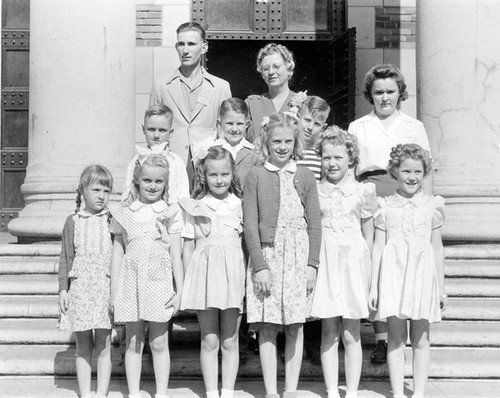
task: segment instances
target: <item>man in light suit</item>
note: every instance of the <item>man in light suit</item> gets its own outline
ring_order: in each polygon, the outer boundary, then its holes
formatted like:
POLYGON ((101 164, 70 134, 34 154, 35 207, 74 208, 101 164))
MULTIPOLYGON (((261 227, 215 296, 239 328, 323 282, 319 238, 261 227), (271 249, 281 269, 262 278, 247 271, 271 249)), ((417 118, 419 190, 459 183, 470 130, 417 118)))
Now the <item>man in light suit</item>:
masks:
POLYGON ((230 86, 228 82, 208 73, 201 64, 202 55, 208 51, 208 44, 205 38, 205 31, 198 23, 188 22, 180 25, 177 30, 177 39, 176 48, 181 64, 179 68, 165 79, 155 83, 150 96, 149 105, 163 104, 169 107, 173 112, 173 133, 170 140, 170 150, 181 157, 187 168, 189 180, 193 181, 194 170, 192 160, 200 150, 216 138, 216 124, 221 102, 231 96, 230 86))

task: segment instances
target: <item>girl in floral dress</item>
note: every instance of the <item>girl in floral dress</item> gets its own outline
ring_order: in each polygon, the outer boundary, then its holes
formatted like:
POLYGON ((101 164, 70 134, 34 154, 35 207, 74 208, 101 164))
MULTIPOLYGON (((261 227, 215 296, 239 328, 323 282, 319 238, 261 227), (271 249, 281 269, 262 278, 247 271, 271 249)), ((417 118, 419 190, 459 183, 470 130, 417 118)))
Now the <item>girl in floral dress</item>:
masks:
POLYGON ((291 113, 286 112, 272 115, 264 121, 256 144, 265 165, 253 167, 248 175, 244 193, 244 220, 245 238, 250 256, 247 280, 247 321, 258 327, 260 355, 267 397, 278 397, 277 382, 276 338, 279 330, 284 326, 286 340, 285 353, 285 394, 293 395, 297 388, 303 349, 303 325, 310 310, 309 305, 316 277, 321 239, 321 223, 317 190, 314 174, 305 167, 297 166, 295 161, 300 154, 298 119, 291 113))
POLYGON ((115 235, 113 250, 111 280, 111 296, 114 309, 115 322, 126 324, 126 341, 125 367, 130 398, 139 398, 142 355, 145 339, 145 322, 148 322, 149 340, 152 354, 156 385, 156 398, 166 398, 170 368, 170 358, 168 344, 168 323, 178 310, 183 284, 183 272, 181 256, 181 239, 182 217, 178 204, 168 206, 168 162, 162 154, 152 154, 137 161, 133 176, 133 189, 120 208, 113 211, 113 222, 110 228, 115 235))
POLYGON ((444 292, 444 254, 441 236, 441 230, 444 219, 444 199, 439 196, 426 195, 421 191, 424 178, 431 172, 431 160, 428 152, 416 144, 399 144, 391 150, 388 172, 397 180, 398 186, 395 194, 379 200, 379 207, 375 215, 375 236, 372 254, 372 279, 369 298, 370 309, 377 310, 378 319, 387 319, 388 327, 388 350, 387 359, 392 390, 395 398, 404 398, 404 375, 405 347, 408 336, 408 320, 410 327, 410 338, 413 354, 413 364, 414 398, 423 398, 427 381, 430 358, 429 323, 440 322, 447 296, 444 292))
POLYGON ((362 367, 362 351, 360 335, 360 319, 369 317, 368 297, 371 267, 370 252, 373 241, 373 215, 377 207, 375 185, 371 183, 361 184, 354 179, 353 170, 357 163, 359 151, 354 137, 334 126, 322 133, 317 152, 321 157, 323 178, 318 187, 323 229, 319 268, 311 315, 322 319, 321 359, 328 398, 340 398, 338 390, 338 373, 339 367, 338 348, 341 335, 345 351, 345 372, 347 388, 346 398, 356 398, 362 367))
POLYGON ((67 218, 62 235, 62 248, 59 265, 59 295, 60 329, 74 331, 76 340, 76 368, 80 394, 86 398, 93 396, 91 392, 91 360, 93 349, 97 358, 97 391, 94 397, 107 397, 111 373, 111 346, 110 341, 112 322, 109 309, 110 301, 110 274, 112 243, 109 227, 110 214, 107 206, 113 183, 112 175, 104 166, 92 165, 83 169, 77 191, 76 212, 67 218), (83 197, 85 207, 81 207, 83 197))

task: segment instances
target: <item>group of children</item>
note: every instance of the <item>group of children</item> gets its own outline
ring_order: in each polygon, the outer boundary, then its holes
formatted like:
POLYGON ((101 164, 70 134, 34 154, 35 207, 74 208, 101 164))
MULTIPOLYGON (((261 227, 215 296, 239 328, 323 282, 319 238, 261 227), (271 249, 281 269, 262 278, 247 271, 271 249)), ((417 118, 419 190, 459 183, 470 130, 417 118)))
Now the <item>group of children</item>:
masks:
POLYGON ((64 226, 60 270, 60 326, 75 332, 77 347, 76 361, 79 386, 83 398, 91 395, 91 354, 95 347, 98 379, 96 397, 106 396, 111 372, 110 340, 112 324, 125 324, 126 338, 125 370, 130 398, 140 398, 141 357, 147 331, 152 354, 157 398, 167 397, 170 360, 168 344, 168 322, 181 310, 197 313, 201 336, 200 363, 208 398, 218 397, 218 351, 222 352, 222 398, 232 398, 239 365, 238 336, 242 311, 247 313, 248 322, 259 332, 259 349, 266 396, 277 397, 277 333, 285 330, 285 396, 295 396, 302 360, 305 322, 310 319, 322 319, 321 358, 328 398, 338 397, 338 348, 340 335, 344 342, 347 397, 356 397, 362 368, 360 319, 387 319, 390 331, 388 361, 392 386, 402 385, 407 319, 411 320, 415 389, 415 397, 423 397, 429 361, 429 322, 440 321, 440 298, 443 293, 443 256, 439 230, 443 221, 443 199, 421 193, 422 181, 430 171, 430 155, 416 144, 404 144, 393 148, 388 170, 399 183, 396 194, 377 200, 374 184, 356 182, 353 171, 360 155, 355 139, 340 128, 326 125, 328 105, 318 97, 308 97, 297 113, 283 112, 265 117, 255 144, 244 139, 250 123, 246 102, 233 97, 222 102, 218 123, 218 139, 195 156, 195 181, 191 197, 184 164, 168 147, 173 115, 166 106, 156 105, 147 110, 143 128, 147 144, 131 162, 120 208, 107 209, 114 178, 104 166, 92 165, 83 170, 78 188, 77 209, 64 226))

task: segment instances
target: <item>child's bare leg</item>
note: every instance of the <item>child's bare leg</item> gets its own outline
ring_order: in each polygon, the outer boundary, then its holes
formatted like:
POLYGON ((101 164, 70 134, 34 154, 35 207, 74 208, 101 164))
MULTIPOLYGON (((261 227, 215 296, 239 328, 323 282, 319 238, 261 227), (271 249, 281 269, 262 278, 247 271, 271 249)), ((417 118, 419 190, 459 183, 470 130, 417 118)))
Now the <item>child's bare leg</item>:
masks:
POLYGON ((265 323, 259 327, 259 346, 260 358, 266 392, 267 395, 273 394, 277 394, 277 356, 276 341, 279 325, 275 324, 265 323))
POLYGON ((92 330, 75 332, 76 344, 76 368, 79 387, 81 396, 90 395, 91 389, 91 360, 93 348, 93 341, 92 330))
POLYGON ((322 319, 322 330, 321 353, 321 359, 326 389, 327 391, 338 390, 338 379, 339 367, 338 348, 341 330, 340 317, 335 317, 333 318, 322 319))
POLYGON ((112 368, 111 357, 111 329, 95 329, 95 354, 97 357, 97 390, 96 392, 97 396, 107 396, 108 392, 112 368))
POLYGON ((211 308, 206 310, 198 311, 197 314, 200 327, 201 340, 200 355, 200 363, 206 390, 208 392, 218 391, 218 354, 220 342, 219 341, 219 310, 211 308))
POLYGON ((139 321, 137 322, 130 322, 126 324, 126 342, 125 365, 126 375, 129 395, 136 395, 140 393, 140 379, 142 367, 142 354, 144 346, 144 342, 145 338, 144 333, 144 321, 139 321))
POLYGON ((227 390, 234 390, 235 381, 237 376, 239 364, 239 345, 238 334, 241 318, 238 308, 232 308, 220 312, 220 330, 221 340, 222 362, 222 389, 227 390))
POLYGON ((425 320, 410 320, 410 340, 412 345, 413 355, 413 369, 414 395, 424 396, 428 375, 430 360, 429 322, 425 320))
POLYGON ((347 389, 347 392, 357 392, 359 385, 362 367, 362 350, 360 336, 360 320, 343 318, 342 323, 342 335, 345 352, 345 373, 347 389))
POLYGON ((156 387, 156 393, 159 395, 166 395, 167 393, 170 370, 170 359, 168 343, 168 322, 149 322, 149 343, 151 350, 153 361, 153 366, 155 375, 156 387))
POLYGON ((293 392, 297 390, 298 383, 303 354, 303 343, 304 339, 303 328, 303 323, 295 323, 297 324, 285 325, 285 335, 286 339, 285 344, 285 392, 293 392))
POLYGON ((394 395, 403 395, 404 391, 404 351, 407 338, 407 321, 398 318, 394 316, 388 317, 388 347, 387 360, 391 385, 394 395))

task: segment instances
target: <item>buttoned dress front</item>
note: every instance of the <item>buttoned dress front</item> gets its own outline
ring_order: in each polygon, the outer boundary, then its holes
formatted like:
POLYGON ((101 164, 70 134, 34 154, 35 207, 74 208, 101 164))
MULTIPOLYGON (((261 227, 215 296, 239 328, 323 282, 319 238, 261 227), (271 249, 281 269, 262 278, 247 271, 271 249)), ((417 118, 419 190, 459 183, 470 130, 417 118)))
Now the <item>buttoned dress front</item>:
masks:
POLYGON ((170 206, 161 200, 152 204, 145 204, 138 201, 133 202, 129 207, 120 207, 112 212, 113 216, 112 232, 123 235, 125 252, 120 269, 117 286, 114 308, 115 323, 136 322, 140 320, 156 322, 168 322, 173 314, 173 307, 166 308, 166 304, 174 297, 175 293, 170 252, 170 234, 180 233, 182 226, 181 212, 177 204, 170 206))
POLYGON ((370 254, 367 243, 361 232, 361 219, 372 218, 377 208, 377 200, 374 184, 368 183, 362 184, 354 180, 352 175, 348 174, 337 186, 329 182, 324 178, 318 185, 318 190, 322 219, 322 242, 320 254, 320 262, 311 312, 311 316, 321 318, 329 318, 339 316, 350 319, 368 318, 368 297, 371 268, 370 254))
POLYGON ((384 319, 390 316, 395 316, 401 319, 409 319, 416 320, 425 319, 431 322, 437 322, 441 320, 438 271, 431 242, 431 234, 433 229, 441 227, 444 220, 444 199, 439 196, 427 196, 420 192, 409 200, 397 194, 385 198, 379 198, 379 207, 375 215, 375 227, 386 231, 386 245, 383 251, 380 269, 379 284, 379 294, 377 319, 384 319))

